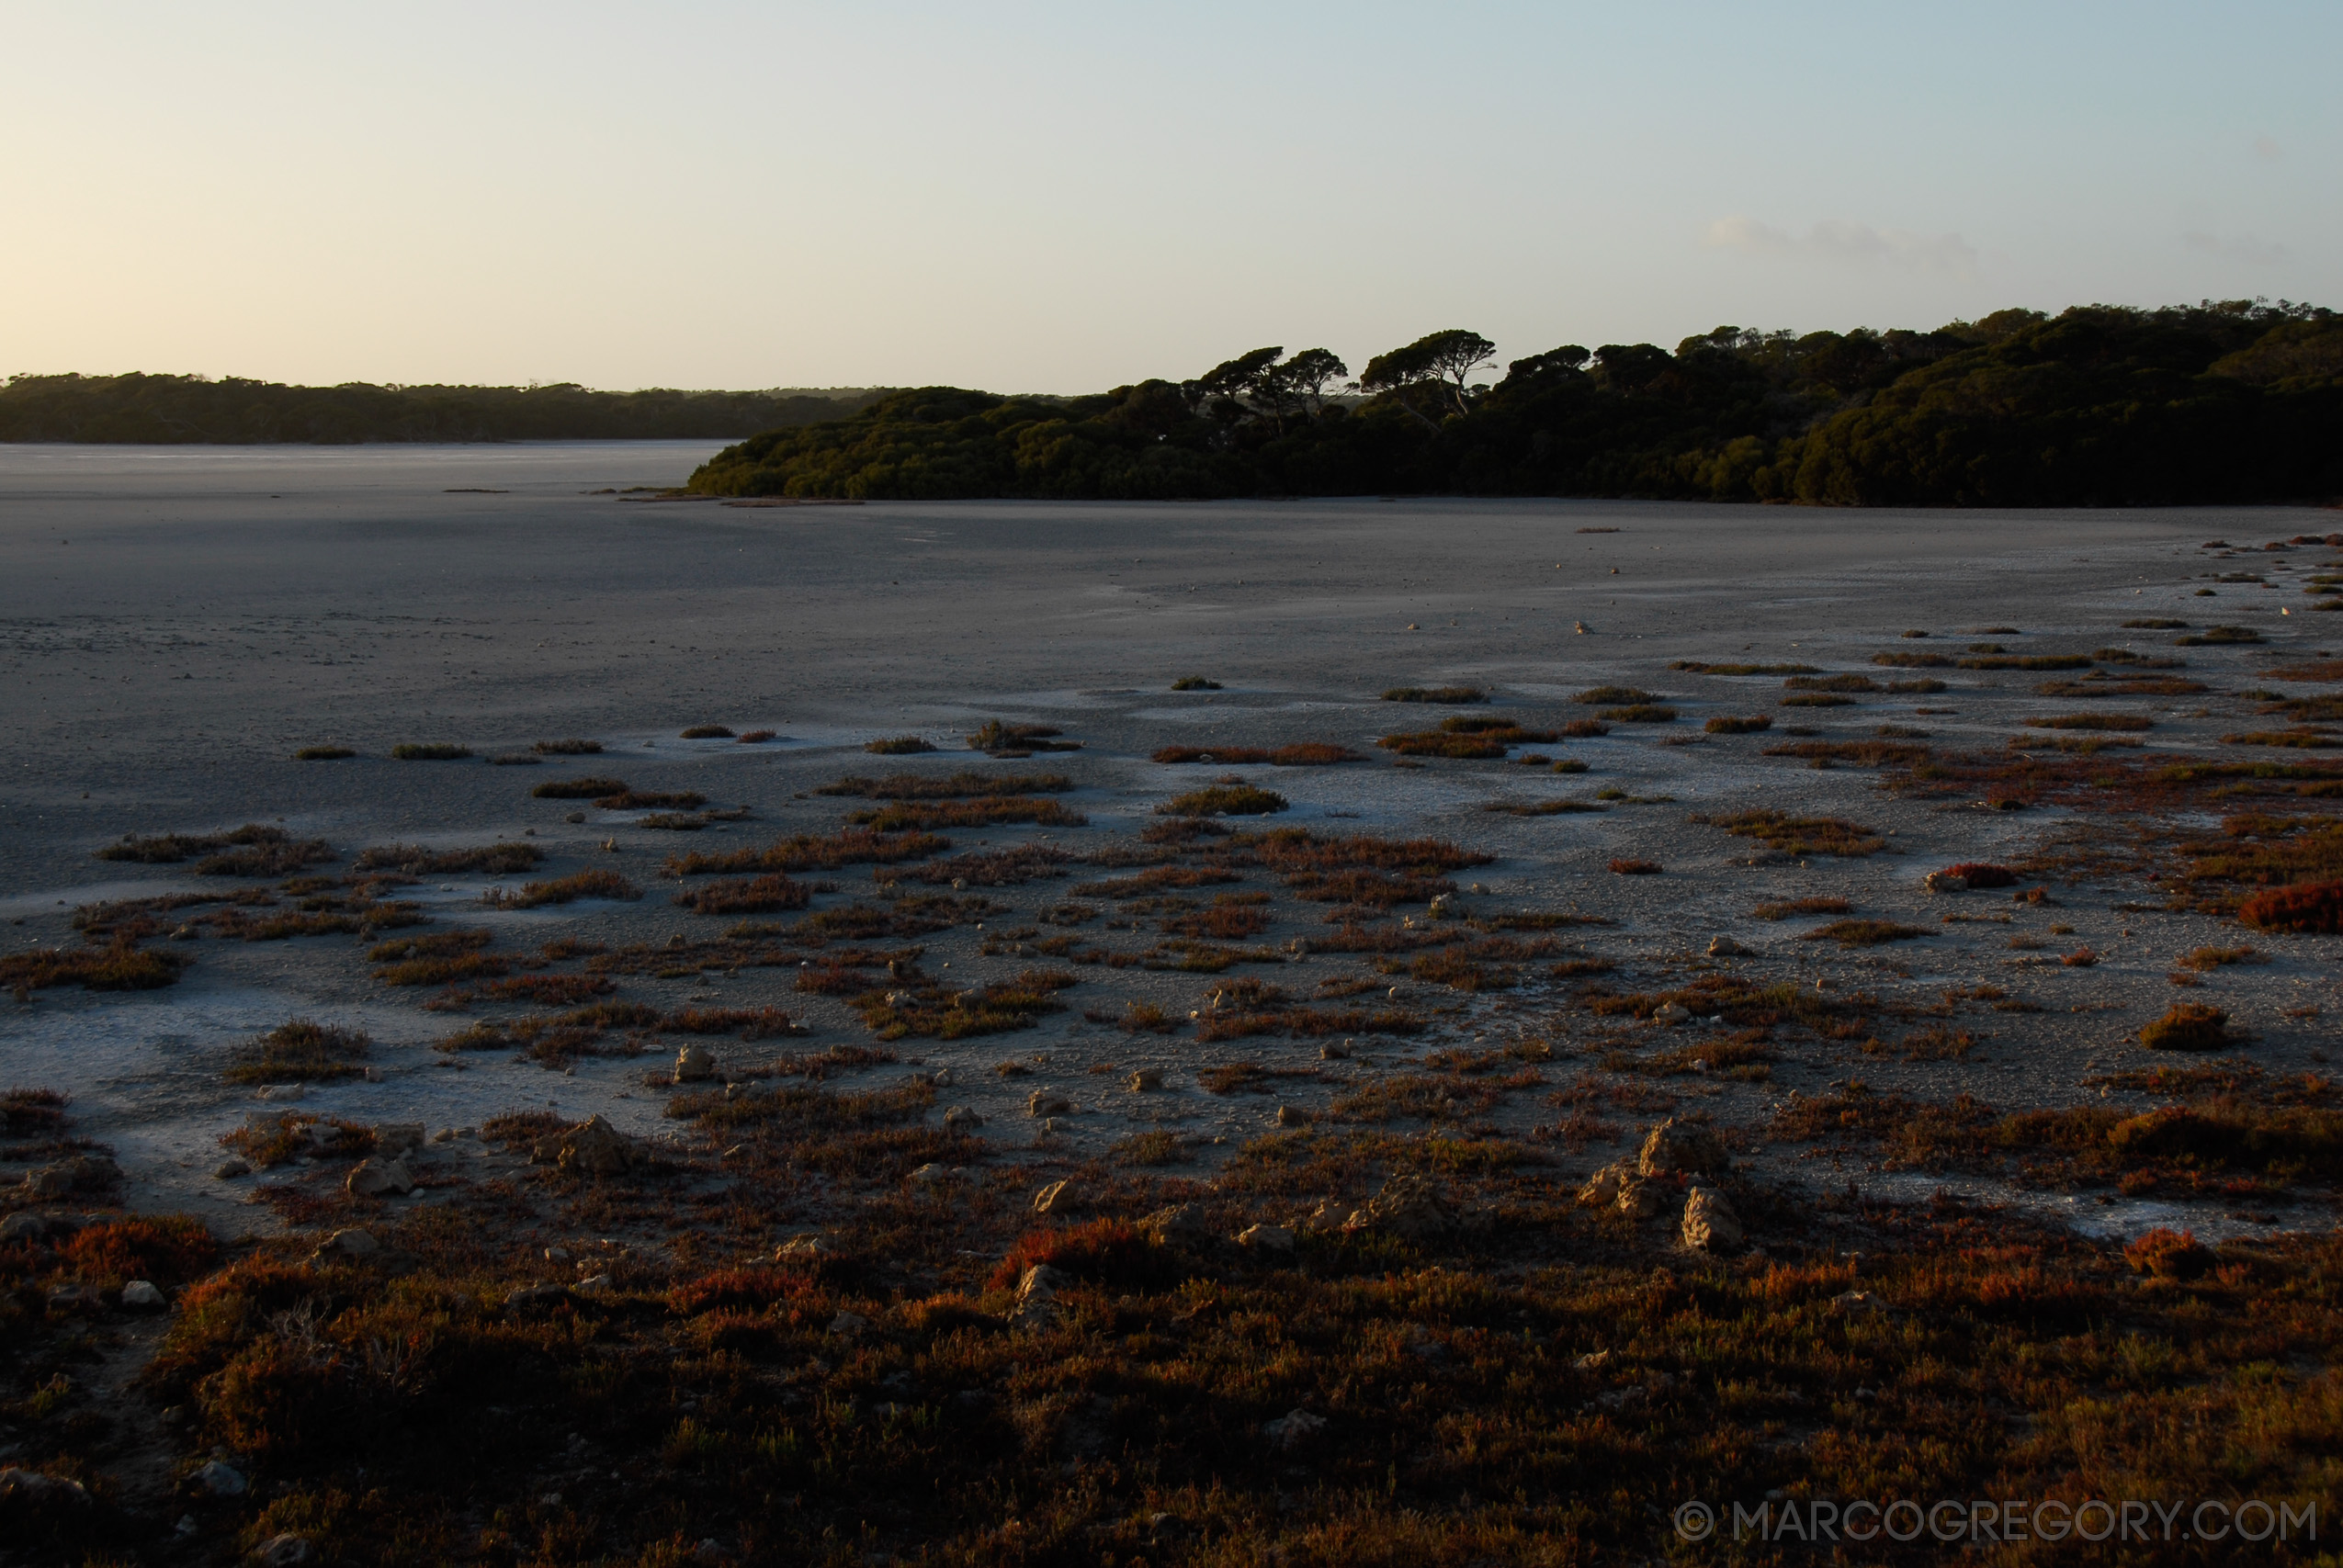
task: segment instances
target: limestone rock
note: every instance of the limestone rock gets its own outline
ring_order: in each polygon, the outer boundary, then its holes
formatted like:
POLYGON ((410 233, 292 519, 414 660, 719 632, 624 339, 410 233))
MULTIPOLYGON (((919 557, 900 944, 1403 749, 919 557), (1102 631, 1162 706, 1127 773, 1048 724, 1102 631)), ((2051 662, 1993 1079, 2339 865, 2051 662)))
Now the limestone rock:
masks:
POLYGON ((336 1254, 352 1257, 359 1257, 372 1254, 379 1250, 380 1244, 366 1229, 345 1228, 333 1233, 319 1249, 322 1254, 336 1254))
POLYGON ((912 1182, 923 1185, 934 1185, 947 1182, 953 1178, 951 1168, 937 1162, 929 1162, 911 1171, 908 1178, 912 1182))
POLYGON ((214 1171, 215 1178, 225 1180, 237 1179, 250 1174, 252 1168, 243 1158, 232 1156, 221 1164, 214 1171))
POLYGON ((574 1293, 569 1286, 556 1282, 523 1287, 513 1291, 504 1298, 504 1308, 506 1313, 516 1315, 554 1310, 574 1300, 574 1293))
POLYGON ((246 1478, 237 1470, 219 1461, 208 1462, 194 1472, 190 1480, 216 1496, 235 1496, 243 1495, 249 1489, 246 1478))
POLYGON ((263 1542, 254 1552, 255 1560, 265 1568, 295 1568, 313 1561, 313 1546, 308 1539, 286 1531, 272 1537, 263 1542))
POLYGON ((12 1466, 0 1470, 0 1504, 20 1504, 32 1507, 44 1507, 62 1504, 73 1506, 86 1506, 90 1500, 87 1491, 81 1483, 68 1478, 51 1475, 41 1472, 12 1466))
POLYGON ((644 1156, 633 1140, 617 1132, 598 1113, 584 1123, 538 1140, 532 1149, 532 1164, 556 1164, 560 1170, 596 1177, 619 1176, 645 1163, 644 1156))
POLYGON ((956 1134, 971 1133, 984 1122, 983 1117, 967 1106, 953 1106, 943 1112, 943 1125, 947 1133, 956 1134))
POLYGON ((1338 1043, 1328 1042, 1320 1044, 1319 1055, 1321 1060, 1347 1060, 1352 1056, 1353 1047, 1352 1040, 1345 1040, 1338 1043))
POLYGON ((1607 1208, 1615 1204, 1622 1188, 1636 1178, 1635 1168, 1629 1161, 1621 1160, 1596 1170, 1578 1190, 1577 1199, 1584 1207, 1607 1208))
POLYGON ((825 1332, 843 1337, 852 1337, 868 1326, 868 1319, 857 1314, 841 1310, 826 1326, 825 1332))
POLYGON ((1713 940, 1707 951, 1709 955, 1715 957, 1738 957, 1754 955, 1754 951, 1728 936, 1719 935, 1713 940))
POLYGON ((1435 896, 1431 901, 1428 908, 1428 916, 1433 919, 1452 919, 1464 918, 1466 912, 1464 905, 1454 895, 1443 893, 1435 896))
POLYGON ((831 1247, 822 1236, 809 1234, 794 1237, 781 1244, 775 1250, 776 1260, 815 1260, 829 1254, 831 1247))
POLYGON ((1325 1429, 1328 1424, 1326 1418, 1297 1408, 1284 1416, 1262 1424, 1262 1433, 1281 1451, 1289 1451, 1301 1446, 1325 1429))
POLYGON ((1153 1231, 1167 1239, 1195 1240, 1209 1234, 1202 1213, 1193 1204, 1176 1204, 1150 1213, 1140 1221, 1141 1227, 1153 1231))
POLYGON ((1954 893, 1965 891, 1969 885, 1965 876, 1944 871, 1938 871, 1928 874, 1924 879, 1924 886, 1930 893, 1954 893))
POLYGON ((673 1069, 673 1081, 679 1084, 709 1080, 716 1076, 716 1062, 712 1054, 698 1043, 687 1043, 679 1049, 673 1069))
POLYGON ((1036 1265, 1027 1269, 1020 1280, 1016 1301, 1007 1317, 1013 1326, 1029 1329, 1046 1328, 1055 1324, 1061 1313, 1057 1299, 1059 1292, 1074 1283, 1070 1275, 1049 1265, 1036 1265))
POLYGON ((1345 1228, 1379 1230, 1413 1241, 1435 1239, 1447 1234, 1455 1227, 1454 1218, 1433 1184, 1420 1176, 1405 1175, 1393 1177, 1369 1202, 1352 1216, 1345 1228))
POLYGON ((351 1171, 345 1182, 345 1190, 353 1197, 402 1196, 413 1191, 417 1184, 402 1161, 393 1158, 369 1157, 351 1171))
POLYGON ((1722 1174, 1729 1168, 1729 1159, 1721 1141, 1710 1128, 1671 1118, 1656 1125, 1647 1136, 1637 1158, 1637 1173, 1647 1177, 1680 1174, 1722 1174))
POLYGON ((158 1287, 149 1280, 135 1280, 127 1282, 122 1288, 119 1297, 120 1303, 125 1309, 143 1311, 162 1310, 167 1306, 167 1300, 158 1287))
POLYGON ((1289 1253, 1296 1249, 1295 1233, 1288 1227, 1257 1223, 1239 1234, 1236 1238, 1239 1245, 1256 1250, 1266 1252, 1289 1253))
POLYGON ((1162 1070, 1156 1068, 1143 1068, 1133 1071, 1128 1081, 1128 1088, 1131 1092, 1147 1092, 1161 1089, 1163 1080, 1162 1070))
POLYGON ((1650 1015, 1650 1021, 1656 1025, 1671 1026, 1687 1021, 1694 1016, 1688 1009, 1678 1003, 1671 1001, 1664 1004, 1650 1015))
POLYGON ((1661 1186, 1652 1181, 1632 1178, 1620 1186, 1613 1206, 1618 1212, 1636 1221, 1647 1220, 1658 1216, 1661 1213, 1665 1200, 1661 1186))
POLYGON ((1041 1089, 1034 1091, 1029 1097, 1027 1110, 1030 1116, 1037 1118, 1052 1117, 1069 1114, 1072 1111, 1071 1102, 1064 1096, 1052 1090, 1041 1089))
POLYGON ((50 1227, 40 1215, 17 1212, 0 1220, 0 1245, 38 1244, 45 1237, 50 1227))
POLYGON ((1681 1217, 1681 1235, 1685 1246, 1698 1249, 1723 1252, 1737 1249, 1746 1239, 1741 1223, 1725 1195, 1713 1190, 1696 1186, 1690 1190, 1681 1217))
POLYGON ((374 1127, 376 1155, 396 1156, 421 1149, 425 1142, 425 1126, 420 1122, 381 1123, 374 1127))
POLYGON ((1061 1179, 1045 1186, 1036 1195, 1032 1205, 1033 1212, 1037 1214, 1066 1212, 1075 1206, 1075 1199, 1069 1191, 1069 1180, 1061 1179))
POLYGON ((1357 1211, 1355 1205, 1338 1199, 1324 1200, 1304 1223, 1305 1228, 1316 1231, 1338 1231, 1346 1227, 1357 1211))

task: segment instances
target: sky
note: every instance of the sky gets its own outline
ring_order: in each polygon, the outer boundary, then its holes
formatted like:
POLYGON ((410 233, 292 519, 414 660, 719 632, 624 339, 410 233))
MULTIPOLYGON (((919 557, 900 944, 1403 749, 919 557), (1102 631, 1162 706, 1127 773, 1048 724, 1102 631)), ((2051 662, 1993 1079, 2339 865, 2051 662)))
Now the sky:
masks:
POLYGON ((2343 307, 2343 6, 2330 0, 1743 3, 1074 4, 506 3, 0 1, 0 374, 147 370, 311 383, 572 381, 615 389, 957 384, 1006 391, 1089 391, 1156 375, 1178 380, 1254 346, 1330 347, 1352 365, 1438 328, 1476 329, 1510 359, 1564 344, 1677 341, 1723 324, 1763 328, 1929 327, 2004 308, 2267 297, 2343 307))

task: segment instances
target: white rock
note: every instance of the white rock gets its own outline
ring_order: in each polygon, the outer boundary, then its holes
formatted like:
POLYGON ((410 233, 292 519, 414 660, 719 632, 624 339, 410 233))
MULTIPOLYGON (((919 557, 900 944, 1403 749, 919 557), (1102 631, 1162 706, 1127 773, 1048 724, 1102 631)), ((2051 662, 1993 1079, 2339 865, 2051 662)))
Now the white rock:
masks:
POLYGON ((234 1179, 250 1174, 252 1168, 248 1162, 240 1157, 231 1157, 221 1164, 214 1171, 215 1178, 221 1179, 234 1179))
POLYGON ((1057 1299, 1059 1291, 1074 1282, 1070 1275, 1051 1266, 1037 1265, 1027 1269, 1020 1280, 1016 1302, 1008 1315, 1009 1322, 1015 1327, 1036 1329, 1048 1327, 1058 1320, 1060 1311, 1057 1299))
POLYGON ((1131 1092, 1148 1092, 1160 1089, 1163 1082, 1163 1074, 1160 1068, 1143 1068, 1133 1071, 1128 1081, 1128 1088, 1131 1092))
POLYGON ((135 1280, 125 1283, 120 1293, 120 1303, 126 1309, 152 1311, 167 1307, 167 1301, 163 1292, 150 1280, 135 1280))
POLYGON ((1264 1251, 1288 1253, 1294 1250, 1296 1244, 1295 1233, 1289 1227, 1256 1223, 1239 1234, 1236 1238, 1239 1246, 1264 1251))
POLYGON ((345 1182, 345 1190, 354 1197, 377 1197, 388 1195, 404 1195, 415 1190, 416 1181, 402 1160, 377 1156, 367 1159, 352 1170, 345 1182))
POLYGON ((223 1496, 243 1495, 248 1488, 246 1478, 240 1472, 223 1462, 212 1461, 198 1468, 193 1474, 194 1481, 215 1495, 223 1496))
POLYGON ((716 1063, 713 1055, 698 1043, 687 1043, 679 1049, 673 1069, 672 1079, 677 1084, 708 1080, 716 1076, 716 1063))
POLYGON ((1745 1239, 1743 1226, 1723 1193, 1695 1186, 1689 1191, 1681 1222, 1681 1235, 1685 1246, 1702 1250, 1729 1251, 1741 1246, 1745 1239))
POLYGON ((957 1134, 970 1132, 983 1124, 984 1118, 967 1106, 953 1106, 945 1111, 942 1119, 945 1132, 957 1134))
POLYGON ((255 1549, 255 1559, 265 1568, 293 1568, 312 1562, 313 1551, 311 1543, 305 1538, 287 1532, 271 1537, 255 1549))
POLYGON ((1043 1214, 1071 1208, 1074 1201, 1068 1194, 1069 1182, 1063 1179, 1043 1188, 1036 1195, 1031 1207, 1036 1214, 1043 1214))
POLYGON ((379 1251, 380 1244, 365 1229, 348 1228, 334 1232, 319 1250, 323 1252, 339 1253, 349 1256, 364 1256, 379 1251))
POLYGON ((1297 1408, 1282 1417, 1264 1423, 1261 1431, 1279 1450, 1291 1450, 1302 1445, 1323 1430, 1328 1425, 1326 1418, 1297 1408))
POLYGON ((1730 937, 1720 935, 1713 940, 1708 949, 1709 955, 1717 957, 1751 956, 1754 951, 1730 937))
POLYGON ((825 1239, 820 1235, 808 1234, 794 1237, 781 1244, 775 1250, 775 1259, 813 1259, 827 1255, 831 1249, 825 1239))
POLYGON ((1659 1025, 1675 1025, 1688 1021, 1693 1016, 1689 1010, 1680 1004, 1671 1001, 1664 1004, 1650 1015, 1650 1022, 1659 1025))
POLYGON ((912 1182, 926 1185, 934 1185, 950 1181, 953 1174, 951 1168, 936 1162, 929 1162, 911 1171, 908 1178, 912 1182))

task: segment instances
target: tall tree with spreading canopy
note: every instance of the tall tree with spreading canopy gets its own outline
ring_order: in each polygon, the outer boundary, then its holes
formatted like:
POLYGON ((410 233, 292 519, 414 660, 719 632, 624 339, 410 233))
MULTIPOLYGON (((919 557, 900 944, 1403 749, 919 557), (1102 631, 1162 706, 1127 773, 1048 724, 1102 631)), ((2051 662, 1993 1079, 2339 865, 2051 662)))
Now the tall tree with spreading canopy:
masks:
POLYGON ((1407 411, 1429 426, 1437 427, 1411 396, 1421 388, 1429 392, 1444 413, 1461 415, 1469 412, 1468 377, 1495 359, 1495 344, 1477 333, 1461 328, 1433 333, 1402 348, 1380 355, 1369 363, 1359 380, 1360 389, 1372 393, 1391 392, 1407 411))

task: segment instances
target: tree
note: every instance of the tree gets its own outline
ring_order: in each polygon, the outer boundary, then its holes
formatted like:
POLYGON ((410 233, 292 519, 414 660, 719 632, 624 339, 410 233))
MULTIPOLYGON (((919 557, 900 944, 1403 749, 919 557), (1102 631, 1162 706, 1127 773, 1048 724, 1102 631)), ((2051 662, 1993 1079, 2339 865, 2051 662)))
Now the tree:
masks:
POLYGON ((1393 393, 1403 407, 1429 426, 1434 423, 1409 396, 1413 389, 1426 385, 1448 412, 1460 415, 1470 412, 1466 380, 1473 372, 1494 360, 1495 344, 1478 334, 1461 328, 1433 333, 1403 348, 1376 356, 1361 376, 1359 385, 1364 391, 1393 393))

